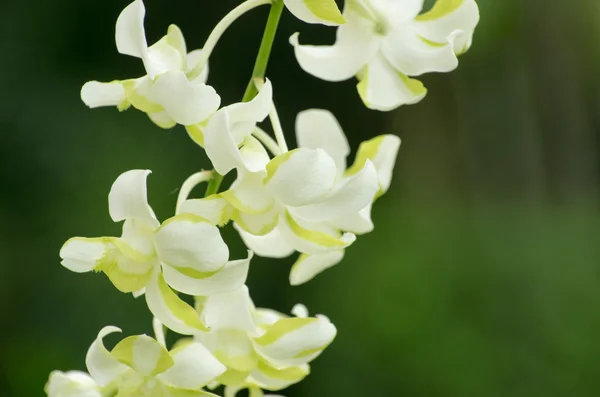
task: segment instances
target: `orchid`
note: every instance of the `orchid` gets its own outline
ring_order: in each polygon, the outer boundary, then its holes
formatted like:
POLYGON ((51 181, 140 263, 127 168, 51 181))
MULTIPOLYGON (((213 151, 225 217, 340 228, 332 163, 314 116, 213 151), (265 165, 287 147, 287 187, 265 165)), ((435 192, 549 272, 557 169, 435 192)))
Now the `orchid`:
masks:
POLYGON ((431 72, 450 72, 458 66, 457 56, 467 51, 471 47, 474 30, 479 20, 479 11, 475 0, 438 0, 430 11, 420 14, 425 0, 346 0, 343 14, 349 23, 338 27, 336 44, 329 46, 300 45, 297 32, 290 38, 299 64, 307 72, 321 79, 334 82, 346 80, 354 76, 359 77, 358 92, 366 106, 372 109, 387 111, 402 105, 418 103, 428 92, 421 82, 409 77, 431 72))
POLYGON ((66 241, 59 253, 64 267, 76 273, 103 272, 120 292, 143 296, 152 315, 155 338, 140 334, 123 339, 109 352, 102 339, 121 330, 113 326, 103 327, 85 356, 88 373, 52 371, 45 389, 48 397, 216 397, 205 389, 224 387, 224 397, 232 397, 245 388, 251 397, 283 397, 263 391, 278 391, 304 379, 310 372, 310 364, 333 342, 338 330, 325 315, 310 316, 305 306, 296 304, 289 316, 271 309, 254 307, 246 281, 252 255, 281 258, 300 253, 288 276, 292 285, 302 284, 341 261, 357 236, 374 230, 371 211, 375 201, 389 189, 401 139, 392 135, 380 135, 361 143, 351 166, 347 165, 350 145, 336 117, 328 110, 310 109, 300 112, 296 120, 297 148, 289 150, 273 97, 273 85, 265 73, 280 17, 285 8, 305 23, 339 26, 335 46, 300 46, 297 34, 290 38, 302 69, 325 80, 336 81, 359 77, 358 91, 367 107, 384 111, 421 100, 427 91, 420 82, 409 77, 429 72, 449 72, 458 66, 457 56, 469 49, 479 16, 475 0, 439 0, 431 10, 421 14, 423 0, 346 0, 343 15, 333 0, 245 0, 224 16, 208 36, 202 49, 188 53, 183 34, 172 24, 163 38, 148 47, 144 29, 145 8, 142 0, 135 0, 122 11, 115 26, 118 52, 142 59, 146 74, 142 77, 105 83, 90 81, 83 86, 80 97, 90 107, 115 106, 122 111, 132 106, 148 114, 151 120, 163 129, 183 125, 193 142, 205 151, 214 170, 194 172, 180 187, 174 216, 160 223, 147 199, 147 180, 150 170, 134 169, 119 175, 108 193, 108 210, 113 222, 123 222, 120 237, 72 238, 66 241), (206 83, 211 52, 232 23, 249 11, 264 4, 271 7, 252 76, 241 101, 221 107, 220 95, 206 83), (249 249, 247 259, 232 260, 220 229, 231 222, 249 249), (185 336, 168 351, 165 332, 169 330, 185 336), (235 181, 227 188, 220 188, 226 175, 235 170, 235 181), (200 183, 208 185, 202 198, 190 197, 200 183), (259 126, 268 116, 275 138, 259 126), (195 302, 188 304, 180 294, 195 302))
POLYGON ((187 53, 185 40, 179 28, 175 25, 170 25, 166 36, 151 46, 147 45, 144 28, 145 7, 142 0, 135 0, 122 11, 117 20, 116 27, 116 43, 119 53, 142 59, 147 74, 142 77, 106 83, 95 81, 86 82, 81 91, 81 97, 84 103, 92 108, 104 106, 117 106, 120 111, 125 110, 132 105, 136 108, 148 114, 151 120, 163 128, 170 128, 176 124, 191 125, 202 122, 217 110, 220 104, 220 97, 213 88, 205 84, 208 76, 208 69, 201 49, 187 53))
POLYGON ((48 396, 69 396, 70 390, 75 390, 72 385, 89 385, 87 390, 80 388, 81 392, 92 389, 95 394, 70 394, 74 397, 90 397, 116 395, 120 397, 152 397, 156 396, 173 397, 210 397, 215 395, 206 391, 202 388, 222 374, 226 368, 200 343, 192 342, 167 351, 163 340, 158 341, 146 335, 131 336, 121 340, 110 352, 104 347, 103 339, 109 334, 122 331, 118 328, 110 325, 102 329, 88 351, 86 357, 86 365, 90 374, 74 371, 65 374, 58 372, 52 373, 47 386, 48 396), (103 392, 95 391, 102 388, 103 392), (72 387, 69 391, 66 387, 72 387))
POLYGON ((73 272, 103 271, 119 291, 127 293, 145 294, 148 305, 153 314, 171 329, 186 335, 207 330, 192 308, 179 298, 170 288, 190 295, 206 295, 234 290, 244 284, 247 275, 250 258, 228 262, 229 250, 216 226, 200 216, 185 213, 177 215, 160 224, 147 201, 146 180, 150 170, 132 170, 121 174, 113 184, 109 194, 109 213, 114 222, 124 221, 122 237, 72 238, 65 243, 60 252, 63 266, 73 272))
MULTIPOLYGON (((290 284, 296 285, 306 282, 324 270, 343 260, 344 250, 349 244, 338 243, 327 236, 342 236, 346 236, 348 242, 354 241, 354 235, 372 232, 373 226, 370 215, 372 202, 388 190, 400 142, 399 138, 391 135, 383 135, 362 143, 352 167, 346 169, 346 158, 350 152, 349 145, 341 127, 333 115, 326 110, 310 109, 299 114, 296 123, 297 141, 301 150, 324 153, 335 165, 335 180, 339 188, 328 193, 328 198, 310 206, 289 207, 277 224, 266 233, 257 233, 256 221, 269 213, 262 213, 252 216, 240 211, 242 200, 257 203, 253 196, 234 185, 233 190, 220 194, 236 206, 233 218, 236 222, 236 227, 247 246, 260 256, 279 258, 289 256, 295 251, 303 253, 291 269, 290 284), (246 219, 253 219, 253 223, 247 223, 246 219), (243 200, 236 199, 239 195, 243 200)), ((303 169, 293 170, 293 175, 284 178, 292 185, 306 186, 295 179, 312 170, 303 164, 313 164, 315 160, 300 162, 303 169)), ((265 197, 263 192, 254 196, 265 197)), ((324 169, 320 165, 315 169, 324 169)))
POLYGON ((101 389, 92 377, 87 373, 79 371, 70 371, 66 372, 58 371, 53 371, 50 375, 47 383, 45 389, 46 394, 50 397, 103 397, 104 394, 101 389))
POLYGON ((246 286, 236 291, 211 296, 198 301, 197 306, 211 331, 196 335, 195 340, 206 346, 228 369, 216 381, 233 389, 249 387, 270 390, 279 390, 303 379, 309 372, 308 364, 318 356, 333 340, 337 332, 335 327, 326 316, 308 317, 306 309, 295 310, 299 316, 289 317, 274 310, 255 308, 246 286))

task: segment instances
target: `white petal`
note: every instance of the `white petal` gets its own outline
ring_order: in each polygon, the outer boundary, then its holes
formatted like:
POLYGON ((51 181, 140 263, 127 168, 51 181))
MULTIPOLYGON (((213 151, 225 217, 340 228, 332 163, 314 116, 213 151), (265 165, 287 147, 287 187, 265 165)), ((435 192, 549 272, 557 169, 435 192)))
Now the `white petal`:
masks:
POLYGON ((264 173, 266 166, 270 160, 270 158, 264 146, 253 136, 249 135, 244 140, 240 149, 240 153, 242 158, 244 169, 252 173, 257 173, 261 172, 264 173))
POLYGON ((262 173, 253 173, 238 171, 238 177, 229 190, 219 194, 234 207, 239 210, 248 214, 260 214, 266 212, 275 205, 273 196, 265 189, 263 184, 264 176, 262 173))
MULTIPOLYGON (((421 11, 425 0, 368 0, 368 8, 361 8, 364 12, 371 13, 373 9, 378 15, 372 14, 371 17, 374 18, 383 19, 388 27, 398 26, 414 19, 421 11)), ((364 0, 359 0, 358 4, 353 2, 352 6, 359 6, 364 0)))
POLYGON ((379 188, 379 183, 376 170, 373 164, 368 159, 363 168, 359 173, 347 178, 329 195, 321 202, 300 207, 289 208, 290 212, 296 216, 312 222, 318 222, 325 221, 341 217, 347 214, 352 214, 356 213, 369 204, 373 199, 379 188))
POLYGON ((432 9, 416 18, 416 28, 418 33, 426 39, 438 43, 443 43, 447 42, 449 37, 455 35, 455 31, 460 31, 460 34, 455 36, 453 42, 454 50, 457 54, 461 54, 467 51, 471 47, 474 30, 479 21, 479 10, 475 0, 438 0, 432 9))
POLYGON ((152 172, 149 170, 130 170, 120 175, 113 184, 108 196, 109 204, 109 213, 114 222, 119 222, 129 218, 137 219, 151 226, 158 227, 158 222, 152 209, 149 205, 147 199, 147 189, 146 184, 147 176, 152 172))
POLYGON ((186 389, 198 389, 204 386, 214 379, 222 374, 226 369, 202 344, 195 342, 172 350, 171 354, 174 360, 174 365, 165 372, 157 377, 166 384, 177 388, 186 389))
POLYGON ((267 328, 265 333, 254 341, 257 352, 266 360, 276 366, 293 366, 306 364, 315 358, 332 342, 335 337, 337 332, 335 327, 326 317, 320 316, 316 318, 288 318, 280 320, 267 328))
POLYGON ((189 295, 204 296, 234 291, 243 286, 246 280, 249 268, 250 261, 253 255, 250 250, 246 259, 237 260, 228 262, 220 271, 211 276, 203 278, 196 278, 183 274, 176 269, 169 266, 164 266, 163 271, 166 282, 176 290, 189 295))
POLYGON ((142 0, 135 0, 124 9, 119 16, 116 25, 116 32, 115 36, 117 48, 119 53, 140 58, 145 58, 147 51, 147 44, 145 36, 144 26, 145 8, 142 0))
POLYGON ((107 326, 100 331, 97 337, 88 350, 86 357, 86 365, 89 372, 98 385, 102 386, 106 386, 121 376, 124 372, 128 370, 128 367, 118 361, 118 360, 111 356, 107 349, 104 347, 103 340, 104 337, 112 333, 121 332, 119 328, 112 326, 107 326))
MULTIPOLYGON (((298 383, 310 373, 309 365, 287 367, 279 369, 272 366, 263 360, 260 360, 257 367, 252 371, 248 380, 249 383, 254 384, 261 388, 269 390, 278 390, 286 388, 293 384, 298 383)), ((277 395, 268 394, 263 397, 277 397, 277 395)), ((251 397, 255 397, 252 393, 251 397)))
POLYGON ((194 214, 180 214, 164 222, 155 234, 155 246, 158 256, 164 263, 177 268, 180 272, 200 278, 208 276, 222 268, 228 260, 229 250, 222 238, 218 228, 205 219, 194 214))
POLYGON ((317 224, 300 224, 298 219, 294 219, 288 212, 283 212, 280 217, 279 225, 279 229, 282 235, 294 249, 300 252, 308 254, 319 254, 344 249, 355 241, 356 237, 353 233, 345 233, 341 235, 316 228, 317 224))
POLYGON ((245 231, 236 224, 234 222, 234 227, 239 233, 246 246, 257 255, 262 257, 279 258, 283 258, 289 256, 294 253, 294 249, 282 236, 278 228, 273 229, 271 232, 263 236, 255 236, 245 231))
POLYGON ((380 188, 378 193, 378 197, 388 191, 391 182, 392 176, 401 142, 397 136, 393 135, 381 135, 366 141, 362 142, 359 147, 354 163, 346 172, 347 176, 353 175, 359 171, 364 165, 368 159, 374 164, 377 171, 380 188))
POLYGON ((66 372, 54 371, 50 374, 48 382, 45 387, 45 391, 48 397, 102 397, 98 386, 94 380, 86 373, 79 371, 70 371, 66 372))
POLYGON ((153 100, 162 106, 173 120, 182 125, 191 125, 199 123, 205 120, 217 110, 220 104, 220 97, 213 88, 202 83, 190 82, 183 71, 169 71, 158 76, 152 88, 152 94, 153 100))
POLYGON ((382 54, 378 54, 365 68, 359 78, 361 80, 357 86, 358 91, 365 105, 369 108, 376 110, 387 111, 392 110, 402 105, 417 103, 425 97, 427 91, 421 82, 410 78, 398 71, 384 58, 382 54))
POLYGON ((317 275, 327 269, 339 263, 344 257, 344 250, 339 250, 317 255, 301 255, 292 267, 289 278, 290 278, 290 284, 296 286, 311 280, 317 275))
POLYGON ((291 311, 291 312, 295 317, 304 318, 309 317, 309 312, 306 306, 300 303, 295 305, 294 306, 291 311))
MULTIPOLYGON (((189 52, 187 55, 187 62, 188 72, 189 72, 200 66, 198 62, 204 61, 203 51, 200 49, 189 52)), ((207 61, 206 63, 197 77, 193 78, 192 81, 202 83, 206 83, 208 78, 209 72, 209 65, 207 61)))
POLYGON ((163 345, 159 343, 154 339, 146 335, 137 335, 128 337, 119 342, 112 350, 110 354, 120 362, 128 366, 140 375, 152 377, 164 372, 175 364, 173 359, 163 345))
POLYGON ((168 328, 183 335, 192 335, 207 331, 206 327, 202 322, 197 312, 190 306, 178 297, 168 286, 159 272, 156 272, 146 287, 146 301, 150 310, 155 317, 168 328))
POLYGON ((299 19, 307 23, 328 25, 329 26, 337 26, 346 22, 335 2, 335 0, 284 0, 285 5, 291 13, 299 19))
POLYGON ((68 240, 61 249, 59 254, 62 260, 61 264, 68 269, 77 273, 83 273, 91 271, 102 264, 105 260, 110 251, 115 249, 109 238, 86 238, 76 237, 68 240))
POLYGON ((267 164, 267 177, 264 182, 268 190, 283 204, 291 206, 300 206, 309 204, 324 198, 333 188, 337 173, 335 162, 323 149, 317 149, 299 148, 276 157, 267 164))
POLYGON ((371 217, 372 202, 370 204, 358 212, 357 213, 345 215, 335 219, 328 221, 328 224, 336 229, 353 233, 358 235, 368 233, 372 231, 374 227, 371 217))
POLYGON ((251 162, 246 163, 238 148, 254 130, 257 122, 264 120, 269 113, 272 97, 272 84, 267 80, 259 93, 252 101, 234 104, 221 109, 211 117, 204 131, 204 148, 215 169, 223 176, 235 168, 253 167, 251 162))
POLYGON ((188 199, 183 202, 180 209, 180 213, 187 213, 194 214, 206 219, 213 224, 220 226, 228 222, 231 215, 231 208, 229 205, 228 201, 219 195, 212 195, 202 199, 188 199))
POLYGON ((448 72, 454 70, 458 65, 458 60, 454 52, 453 45, 454 39, 456 35, 449 36, 444 42, 440 43, 433 42, 425 39, 417 33, 415 27, 410 25, 398 28, 388 34, 382 43, 382 51, 388 61, 399 71, 407 75, 414 76, 418 76, 430 72, 448 72))
POLYGON ((315 149, 320 148, 325 150, 334 160, 339 173, 346 169, 346 158, 350 152, 350 147, 347 139, 342 129, 334 115, 329 111, 321 109, 309 109, 299 113, 296 119, 296 135, 298 146, 308 148, 315 149))
MULTIPOLYGON (((186 59, 185 53, 181 53, 179 49, 173 45, 168 35, 162 38, 157 42, 148 48, 147 56, 144 59, 144 64, 146 71, 151 79, 154 79, 158 76, 171 71, 184 71, 186 59)), ((181 45, 179 41, 182 38, 178 37, 174 39, 174 44, 181 45)), ((170 27, 171 35, 173 35, 174 30, 170 27)), ((177 32, 180 29, 176 28, 177 32)))
POLYGON ((240 228, 256 236, 263 236, 271 232, 278 225, 279 219, 279 214, 281 210, 279 205, 275 204, 268 210, 262 213, 256 214, 245 213, 239 210, 235 210, 232 216, 232 218, 240 228))
POLYGON ((150 119, 159 127, 164 129, 168 129, 172 128, 177 124, 166 111, 160 111, 162 112, 153 113, 149 113, 147 114, 150 119))
POLYGON ((358 73, 364 65, 368 63, 379 48, 379 38, 375 33, 375 26, 373 22, 359 16, 350 10, 344 14, 348 22, 337 29, 337 39, 335 44, 331 46, 300 45, 297 33, 290 37, 290 43, 294 48, 295 54, 301 68, 308 73, 327 81, 341 81, 349 79, 358 73))
POLYGON ((121 82, 117 81, 106 83, 95 81, 91 81, 84 84, 81 90, 81 99, 88 107, 93 108, 107 106, 118 106, 124 108, 128 105, 126 98, 125 90, 121 82))
POLYGON ((243 381, 249 371, 256 367, 258 359, 251 341, 248 335, 245 331, 230 329, 225 330, 220 330, 195 336, 195 339, 210 349, 213 354, 230 370, 233 370, 219 379, 220 383, 239 383, 239 381, 243 381), (236 378, 239 380, 230 379, 228 378, 236 378))
POLYGON ((224 330, 228 329, 245 331, 251 333, 256 332, 256 326, 254 322, 252 314, 254 307, 246 285, 232 292, 212 295, 208 297, 205 304, 203 313, 206 324, 213 330, 224 330))

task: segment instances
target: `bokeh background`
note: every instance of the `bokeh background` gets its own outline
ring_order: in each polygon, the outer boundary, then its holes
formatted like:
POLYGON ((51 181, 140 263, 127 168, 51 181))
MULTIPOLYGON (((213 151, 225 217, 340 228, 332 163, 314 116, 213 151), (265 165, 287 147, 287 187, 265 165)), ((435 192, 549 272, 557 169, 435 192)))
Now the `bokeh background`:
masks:
MULTIPOLYGON (((286 40, 296 30, 310 43, 332 43, 334 29, 301 24, 288 14, 283 17, 269 70, 283 124, 292 143, 295 114, 308 107, 328 108, 337 115, 354 148, 363 140, 384 132, 398 134, 403 140, 391 190, 374 207, 375 232, 357 239, 342 263, 299 288, 286 285, 291 261, 254 260, 248 283, 257 304, 288 312, 295 303, 304 302, 313 313, 325 313, 338 325, 339 337, 314 364, 312 376, 284 393, 288 396, 527 397, 600 396, 600 217, 598 195, 600 184, 600 6, 593 0, 479 0, 482 18, 472 50, 462 57, 459 69, 451 74, 432 74, 422 78, 431 92, 422 103, 385 114, 365 109, 356 93, 354 81, 331 85, 302 73, 286 40)), ((90 110, 79 100, 79 90, 84 81, 136 77, 143 71, 139 60, 117 54, 114 43, 114 23, 127 0, 5 0, 0 3, 0 213, 2 220, 0 244, 0 395, 11 397, 42 396, 44 384, 51 369, 83 369, 85 351, 102 325, 120 325, 127 335, 152 331, 144 301, 117 292, 102 274, 74 275, 59 265, 58 248, 71 236, 117 235, 121 228, 107 216, 107 192, 119 173, 132 168, 150 168, 149 199, 161 220, 172 215, 178 187, 189 174, 209 165, 201 149, 191 142, 181 127, 162 131, 135 109, 121 114, 110 108, 90 110)), ((252 11, 231 28, 213 54, 210 80, 228 104, 239 100, 247 83, 268 10, 252 11)), ((191 49, 200 47, 211 28, 239 0, 147 0, 146 30, 150 44, 162 36, 170 22, 180 25, 191 49)), ((243 248, 229 228, 225 233, 239 255, 243 248)))

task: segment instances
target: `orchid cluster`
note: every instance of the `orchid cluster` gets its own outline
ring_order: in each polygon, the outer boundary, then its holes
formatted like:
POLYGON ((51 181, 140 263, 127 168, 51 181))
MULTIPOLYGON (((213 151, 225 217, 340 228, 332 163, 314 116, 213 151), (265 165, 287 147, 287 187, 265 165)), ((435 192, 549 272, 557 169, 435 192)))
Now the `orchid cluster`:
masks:
POLYGON ((331 46, 300 45, 297 33, 289 39, 301 69, 326 81, 341 81, 357 76, 359 96, 368 108, 386 111, 422 100, 427 91, 415 77, 428 72, 449 72, 458 66, 457 56, 468 50, 480 15, 475 0, 439 0, 429 11, 423 12, 423 0, 346 0, 341 13, 334 0, 246 0, 218 22, 202 49, 189 52, 181 30, 172 24, 163 38, 149 46, 144 31, 145 8, 142 0, 135 0, 122 11, 116 23, 116 43, 118 52, 141 59, 146 73, 141 77, 109 82, 90 81, 83 86, 80 97, 88 107, 115 106, 122 111, 134 106, 162 129, 182 124, 193 142, 204 149, 214 169, 195 173, 182 183, 173 217, 160 222, 147 201, 147 170, 129 170, 117 177, 108 194, 108 210, 113 222, 122 222, 121 237, 70 238, 61 249, 62 265, 73 272, 103 272, 119 291, 144 298, 153 317, 154 338, 143 335, 125 337, 109 351, 102 341, 107 335, 122 331, 113 325, 101 329, 86 356, 87 371, 52 372, 45 391, 49 397, 209 397, 222 385, 224 396, 229 397, 246 388, 252 397, 263 396, 263 390, 278 391, 302 380, 310 373, 309 365, 334 339, 338 330, 325 315, 310 316, 305 306, 297 304, 288 315, 253 305, 246 282, 252 256, 282 258, 299 253, 288 278, 292 286, 304 283, 343 260, 345 249, 361 235, 372 231, 371 207, 388 190, 401 140, 393 135, 379 135, 361 144, 350 167, 347 162, 351 147, 335 115, 324 109, 308 109, 297 115, 295 132, 298 148, 289 150, 273 99, 273 84, 264 75, 281 12, 286 9, 302 21, 336 27, 338 40, 331 46), (263 4, 272 7, 252 77, 242 101, 224 106, 216 90, 208 84, 208 61, 221 36, 238 17, 263 4), (231 222, 248 248, 247 258, 231 258, 228 246, 221 236, 221 229, 231 222), (165 338, 166 329, 183 336, 169 350, 165 338), (205 197, 190 198, 192 190, 201 183, 208 183, 205 197), (222 176, 234 171, 236 178, 229 188, 221 189, 222 176), (269 118, 274 138, 258 125, 269 118), (195 304, 187 303, 180 295, 189 295, 195 304))

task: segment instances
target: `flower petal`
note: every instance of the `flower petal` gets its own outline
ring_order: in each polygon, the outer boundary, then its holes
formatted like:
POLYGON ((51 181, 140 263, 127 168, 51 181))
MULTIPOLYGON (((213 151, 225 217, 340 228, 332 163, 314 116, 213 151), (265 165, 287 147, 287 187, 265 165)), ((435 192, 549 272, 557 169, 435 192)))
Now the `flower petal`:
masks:
POLYGON ((166 371, 158 376, 161 381, 170 386, 183 389, 198 389, 204 386, 222 374, 227 369, 213 355, 206 347, 199 343, 195 342, 176 348, 170 352, 175 364, 166 371))
POLYGON ((249 214, 236 209, 234 212, 232 218, 240 228, 251 234, 258 236, 263 236, 269 233, 277 227, 279 220, 280 206, 276 204, 265 212, 257 214, 249 214))
POLYGON ((257 255, 262 257, 277 258, 283 258, 289 256, 294 253, 294 249, 281 234, 277 227, 267 234, 263 236, 256 236, 249 233, 234 223, 234 227, 239 233, 246 246, 257 255))
POLYGON ((354 242, 356 237, 353 233, 345 233, 340 236, 320 230, 316 230, 299 224, 297 220, 293 218, 289 212, 285 212, 280 215, 279 229, 290 245, 292 245, 297 251, 308 254, 318 254, 338 250, 345 248, 354 242))
POLYGON ((364 103, 368 108, 376 110, 387 111, 392 110, 402 105, 416 103, 420 101, 425 97, 427 90, 420 81, 408 77, 404 74, 398 71, 384 58, 382 54, 377 54, 365 68, 359 77, 360 81, 357 86, 359 94, 364 103))
POLYGON ((322 149, 299 148, 276 157, 267 164, 267 176, 264 181, 265 186, 279 201, 288 206, 300 206, 309 204, 322 199, 330 192, 334 185, 337 174, 337 169, 334 160, 322 149))
POLYGON ((331 26, 335 26, 346 23, 346 21, 334 0, 284 0, 285 5, 291 13, 299 19, 305 22, 315 24, 321 24, 331 26))
POLYGON ((219 194, 236 209, 248 214, 260 214, 265 212, 272 208, 275 204, 272 196, 265 188, 263 184, 264 176, 260 173, 251 173, 242 171, 238 173, 238 178, 227 191, 219 194))
POLYGON ((70 371, 66 372, 58 371, 52 371, 50 374, 49 379, 44 389, 48 397, 102 397, 98 386, 94 380, 86 373, 79 371, 70 371))
POLYGON ((300 318, 295 317, 283 319, 266 328, 266 332, 258 338, 253 340, 257 351, 267 362, 279 367, 303 365, 313 360, 332 342, 336 335, 337 331, 334 325, 324 316, 300 318))
POLYGON ((103 338, 111 333, 120 332, 122 331, 118 328, 113 326, 107 326, 100 331, 97 337, 88 350, 86 357, 86 365, 90 374, 99 386, 103 387, 110 384, 121 376, 124 372, 128 370, 128 367, 121 363, 110 354, 103 344, 103 338))
POLYGON ((374 228, 371 218, 371 214, 372 202, 370 204, 356 213, 342 216, 328 221, 328 224, 336 229, 357 234, 357 235, 364 234, 371 232, 374 228))
POLYGON ((153 79, 165 73, 173 71, 183 71, 185 68, 186 54, 179 51, 181 50, 172 44, 180 46, 182 37, 175 37, 179 34, 175 32, 179 31, 171 28, 176 25, 171 25, 169 32, 171 36, 167 35, 162 38, 157 42, 148 48, 147 56, 144 59, 144 65, 149 77, 153 79))
POLYGON ((123 173, 116 179, 112 186, 108 196, 109 204, 109 212, 111 217, 114 222, 119 222, 131 218, 138 219, 144 222, 150 226, 157 227, 158 222, 152 208, 148 205, 146 184, 147 176, 152 172, 149 170, 131 170, 123 173))
POLYGON ((120 362, 128 366, 143 376, 155 376, 166 371, 174 365, 174 360, 166 349, 154 339, 146 335, 137 335, 128 337, 119 342, 109 354, 120 362))
POLYGON ((252 333, 256 333, 256 326, 252 314, 254 307, 248 289, 245 285, 234 291, 226 293, 212 295, 207 298, 203 308, 203 314, 207 325, 213 330, 238 330, 252 333))
POLYGON ((353 11, 347 10, 344 14, 347 20, 346 24, 340 26, 337 31, 337 39, 335 45, 327 46, 299 45, 298 32, 291 36, 289 40, 294 49, 297 60, 301 68, 306 72, 323 80, 336 82, 346 80, 357 74, 365 64, 367 64, 379 48, 379 38, 375 33, 375 26, 373 22, 360 16, 353 11))
POLYGON ((264 120, 268 114, 271 106, 272 96, 272 87, 268 79, 253 101, 234 104, 221 109, 211 117, 204 131, 204 148, 214 167, 221 175, 225 175, 233 169, 238 168, 252 167, 252 163, 246 164, 238 147, 254 131, 257 122, 264 120))
POLYGON ((329 111, 321 109, 309 109, 299 113, 296 119, 296 135, 298 146, 307 148, 316 149, 320 148, 325 150, 334 160, 339 173, 346 169, 346 158, 350 152, 350 147, 347 139, 342 129, 334 115, 329 111))
MULTIPOLYGON (((204 62, 204 57, 202 49, 198 49, 190 52, 187 55, 187 63, 188 73, 193 73, 197 67, 201 67, 200 62, 204 62)), ((209 65, 207 60, 201 71, 194 77, 190 77, 191 80, 195 82, 206 83, 208 78, 209 72, 209 65)))
POLYGON ((294 264, 292 267, 289 278, 290 278, 290 284, 294 286, 299 285, 311 280, 317 275, 327 269, 341 262, 344 256, 344 250, 339 250, 317 255, 310 255, 302 254, 294 264))
POLYGON ((266 166, 270 160, 270 158, 265 148, 260 141, 251 135, 248 135, 244 140, 240 149, 244 169, 252 173, 264 173, 266 166))
POLYGON ((146 289, 146 301, 150 310, 155 317, 168 328, 183 335, 192 335, 207 331, 207 327, 203 324, 197 312, 190 306, 178 297, 167 285, 163 277, 159 272, 155 272, 146 289))
POLYGON ((178 269, 182 273, 198 278, 209 276, 221 269, 228 260, 229 250, 222 238, 218 228, 205 219, 196 215, 184 213, 171 218, 164 222, 155 234, 155 248, 158 255, 163 262, 178 269))
POLYGON ((462 33, 457 35, 453 42, 454 50, 458 56, 466 51, 471 47, 474 31, 479 21, 479 10, 475 0, 438 0, 430 11, 416 17, 416 28, 418 33, 427 40, 438 43, 443 43, 447 42, 449 37, 455 34, 456 30, 462 33))
POLYGON ((347 214, 352 214, 357 212, 368 205, 373 199, 379 188, 378 176, 373 163, 367 161, 360 172, 344 180, 339 187, 320 202, 299 207, 289 208, 290 212, 296 216, 311 222, 321 222, 341 217, 347 214))
POLYGON ((59 254, 62 260, 61 264, 68 269, 77 273, 84 273, 94 270, 104 262, 111 251, 115 249, 110 238, 91 238, 75 237, 68 240, 62 247, 59 254))
POLYGON ((119 53, 139 58, 144 58, 147 53, 147 44, 145 36, 144 24, 145 8, 142 0, 135 0, 124 9, 120 14, 116 23, 116 31, 115 36, 117 48, 119 53))
POLYGON ((202 83, 190 82, 183 71, 168 71, 158 76, 152 88, 152 97, 154 101, 162 106, 173 120, 182 125, 193 125, 201 122, 209 118, 212 114, 216 112, 220 104, 220 97, 213 88, 202 83))
POLYGON ((125 89, 120 81, 115 81, 106 83, 95 81, 89 81, 84 84, 80 93, 82 101, 89 107, 92 108, 107 106, 117 106, 120 110, 124 110, 130 105, 126 97, 125 89))
POLYGON ((164 277, 168 285, 172 286, 176 290, 189 295, 204 296, 229 292, 236 290, 243 286, 246 280, 249 268, 250 261, 253 255, 250 250, 246 259, 237 260, 228 262, 220 271, 211 276, 203 278, 197 278, 183 274, 176 269, 169 266, 164 266, 163 271, 164 277))
POLYGON ((368 159, 375 165, 377 172, 379 183, 379 190, 376 196, 381 196, 389 189, 396 160, 401 142, 400 138, 394 135, 381 135, 366 141, 362 142, 359 147, 354 163, 346 172, 346 176, 354 175, 362 168, 368 159))
POLYGON ((173 128, 177 124, 166 111, 160 111, 162 112, 150 113, 147 114, 151 121, 161 128, 168 129, 173 128))
POLYGON ((114 238, 112 242, 117 242, 119 250, 111 253, 104 262, 95 269, 104 272, 116 288, 123 293, 134 293, 144 288, 150 280, 153 270, 158 266, 158 262, 154 259, 150 261, 138 261, 128 256, 125 252, 129 254, 133 253, 135 254, 134 250, 125 243, 114 238))
POLYGON ((257 367, 250 373, 249 383, 254 384, 263 389, 274 391, 286 388, 293 384, 300 382, 303 379, 310 373, 309 365, 293 366, 281 369, 278 369, 272 366, 264 360, 259 360, 257 367))
POLYGON ((227 223, 232 215, 231 213, 232 209, 227 200, 220 195, 212 195, 202 199, 188 199, 183 202, 180 209, 180 213, 187 213, 197 215, 207 220, 215 225, 221 226, 227 223))
POLYGON ((458 65, 458 60, 454 52, 453 43, 457 34, 452 34, 444 41, 440 43, 428 40, 419 35, 414 26, 409 25, 398 28, 389 33, 387 37, 382 41, 382 51, 387 60, 399 71, 406 75, 417 76, 431 72, 449 72, 455 69, 458 65))

